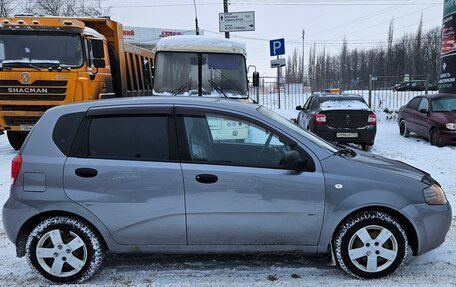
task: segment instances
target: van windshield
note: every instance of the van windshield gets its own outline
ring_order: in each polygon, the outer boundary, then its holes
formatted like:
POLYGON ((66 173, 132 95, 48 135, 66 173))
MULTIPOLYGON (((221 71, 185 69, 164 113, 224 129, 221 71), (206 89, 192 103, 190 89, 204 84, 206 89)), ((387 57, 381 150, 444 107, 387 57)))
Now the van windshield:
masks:
POLYGON ((28 32, 20 31, 13 33, 10 31, 2 31, 0 34, 0 64, 4 67, 26 67, 31 65, 41 67, 48 67, 51 65, 65 65, 71 67, 77 67, 82 65, 83 61, 82 43, 80 34, 75 33, 53 32, 28 32))
POLYGON ((207 96, 237 98, 247 98, 248 94, 246 69, 244 56, 237 54, 207 53, 171 52, 158 52, 156 55, 155 67, 154 90, 154 95, 171 96, 176 96, 180 95, 189 96, 207 96))

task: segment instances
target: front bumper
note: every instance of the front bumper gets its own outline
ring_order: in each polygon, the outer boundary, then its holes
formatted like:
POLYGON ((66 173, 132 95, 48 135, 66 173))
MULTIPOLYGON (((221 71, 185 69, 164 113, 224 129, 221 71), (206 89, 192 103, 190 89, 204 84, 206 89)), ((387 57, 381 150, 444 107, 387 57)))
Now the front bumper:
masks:
POLYGON ((429 205, 424 203, 422 204, 417 204, 409 205, 400 210, 402 214, 406 215, 411 221, 417 234, 418 242, 418 247, 415 255, 419 255, 425 253, 438 247, 443 243, 451 225, 452 213, 451 205, 449 203, 442 205, 429 205))
POLYGON ((456 131, 445 130, 441 130, 443 131, 440 131, 440 135, 442 144, 446 145, 451 144, 456 144, 456 131))

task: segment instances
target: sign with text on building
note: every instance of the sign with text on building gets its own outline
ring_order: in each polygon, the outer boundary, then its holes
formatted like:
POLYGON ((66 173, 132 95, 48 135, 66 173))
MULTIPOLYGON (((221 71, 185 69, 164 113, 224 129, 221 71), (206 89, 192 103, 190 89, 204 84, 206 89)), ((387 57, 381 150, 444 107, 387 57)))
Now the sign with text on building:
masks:
POLYGON ((243 12, 235 12, 219 13, 219 32, 228 32, 251 31, 255 31, 255 15, 254 11, 247 11, 243 12))
POLYGON ((271 40, 270 41, 270 56, 275 56, 284 55, 285 53, 285 42, 284 38, 279 39, 271 40))
POLYGON ((285 58, 281 58, 279 59, 275 59, 271 60, 271 68, 276 68, 286 66, 286 62, 285 58))

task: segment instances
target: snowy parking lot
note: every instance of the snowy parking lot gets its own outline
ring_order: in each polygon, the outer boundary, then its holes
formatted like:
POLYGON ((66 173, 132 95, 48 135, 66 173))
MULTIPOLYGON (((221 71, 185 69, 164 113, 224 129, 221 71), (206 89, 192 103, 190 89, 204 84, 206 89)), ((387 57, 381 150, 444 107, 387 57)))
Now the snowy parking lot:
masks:
MULTIPOLYGON (((419 257, 410 256, 405 265, 390 277, 371 281, 357 280, 350 277, 337 267, 329 266, 326 261, 320 258, 305 258, 299 254, 249 255, 185 256, 119 256, 109 257, 105 262, 105 266, 99 274, 83 286, 256 286, 406 286, 456 286, 456 217, 453 215, 453 222, 444 245, 419 257)), ((400 136, 395 122, 384 120, 384 115, 379 115, 378 133, 372 153, 403 161, 428 172, 440 182, 453 208, 456 206, 456 146, 439 148, 430 145, 426 139, 414 136, 404 138, 400 136)), ((14 245, 7 238, 0 218, 0 286, 41 286, 50 284, 30 269, 25 258, 16 258, 14 245)), ((9 196, 10 173, 10 162, 16 152, 10 147, 5 135, 0 135, 0 202, 2 206, 9 196)), ((296 111, 288 110, 278 110, 288 118, 296 117, 296 111)))

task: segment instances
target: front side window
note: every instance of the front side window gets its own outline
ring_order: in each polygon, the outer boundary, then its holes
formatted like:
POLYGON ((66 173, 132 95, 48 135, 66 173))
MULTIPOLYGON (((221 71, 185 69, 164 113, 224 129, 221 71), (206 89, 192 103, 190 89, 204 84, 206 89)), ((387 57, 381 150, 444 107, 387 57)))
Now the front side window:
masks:
POLYGON ((209 96, 237 98, 245 98, 248 94, 246 69, 244 56, 237 54, 222 54, 200 53, 170 52, 158 52, 156 55, 155 67, 154 90, 154 95, 173 95, 198 96, 201 85, 202 96, 209 96), (201 80, 199 75, 201 72, 201 80))
POLYGON ((429 103, 428 99, 424 98, 423 97, 422 101, 421 101, 419 106, 418 109, 420 111, 424 110, 427 111, 429 110, 429 103))
POLYGON ((293 150, 289 142, 278 135, 259 126, 241 119, 222 115, 208 114, 196 116, 184 116, 184 123, 191 160, 197 162, 206 162, 220 164, 275 168, 281 168, 281 161, 287 152, 293 150))
POLYGON ((87 137, 88 147, 88 157, 106 159, 142 160, 163 161, 170 160, 170 145, 168 135, 168 115, 139 115, 137 116, 105 116, 95 117, 90 120, 87 137))
POLYGON ((77 67, 82 65, 83 61, 83 51, 81 38, 80 34, 75 33, 57 32, 49 32, 45 33, 41 32, 14 32, 8 31, 8 33, 4 32, 0 32, 0 63, 4 66, 21 67, 36 66, 41 68, 56 65, 61 65, 71 67, 77 67))

